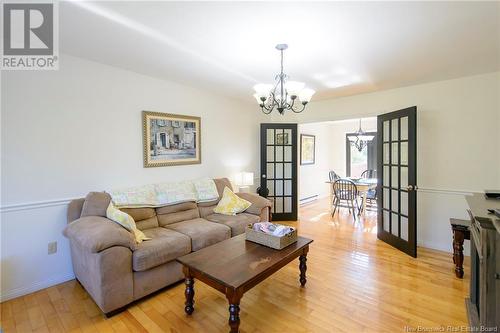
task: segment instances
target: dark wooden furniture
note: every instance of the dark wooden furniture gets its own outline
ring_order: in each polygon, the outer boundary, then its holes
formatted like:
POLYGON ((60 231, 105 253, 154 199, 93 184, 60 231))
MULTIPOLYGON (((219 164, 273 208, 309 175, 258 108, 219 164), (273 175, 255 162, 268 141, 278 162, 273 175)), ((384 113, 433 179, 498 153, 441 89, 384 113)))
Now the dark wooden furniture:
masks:
POLYGON ((453 261, 455 265, 455 274, 457 278, 463 278, 464 275, 463 264, 464 257, 463 252, 463 245, 465 239, 470 240, 470 232, 469 228, 472 222, 466 220, 450 218, 450 222, 452 230, 453 236, 453 261))
POLYGON ((471 244, 471 264, 470 297, 466 299, 467 314, 469 319, 469 324, 474 331, 485 331, 489 328, 491 332, 500 325, 500 219, 493 214, 489 213, 487 209, 500 209, 500 200, 490 199, 486 199, 484 195, 478 193, 471 196, 466 196, 466 200, 470 208, 471 224, 470 228, 471 244))
POLYGON ((302 288, 306 283, 306 257, 309 249, 309 245, 313 240, 298 236, 297 242, 281 250, 276 250, 245 240, 245 235, 243 234, 208 247, 177 259, 183 266, 186 287, 185 292, 185 311, 189 316, 194 310, 194 279, 198 279, 226 295, 229 305, 229 320, 230 332, 238 332, 240 323, 239 314, 239 305, 243 294, 298 257, 300 262, 299 267, 300 272, 299 279, 302 288))

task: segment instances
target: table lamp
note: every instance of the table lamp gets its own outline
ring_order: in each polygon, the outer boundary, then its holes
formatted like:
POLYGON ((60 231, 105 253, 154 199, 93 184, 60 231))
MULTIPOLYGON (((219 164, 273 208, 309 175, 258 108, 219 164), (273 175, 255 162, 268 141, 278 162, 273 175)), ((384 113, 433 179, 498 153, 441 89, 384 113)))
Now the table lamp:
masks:
POLYGON ((239 191, 242 192, 248 192, 249 190, 249 186, 252 186, 254 183, 254 174, 251 172, 240 172, 235 175, 235 177, 234 181, 235 185, 239 187, 239 191))

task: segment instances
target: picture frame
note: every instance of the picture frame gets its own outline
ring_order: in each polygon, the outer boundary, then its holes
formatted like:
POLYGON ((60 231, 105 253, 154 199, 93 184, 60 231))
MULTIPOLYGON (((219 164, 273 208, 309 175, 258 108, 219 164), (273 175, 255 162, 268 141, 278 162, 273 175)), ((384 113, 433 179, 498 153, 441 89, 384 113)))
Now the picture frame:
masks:
POLYGON ((288 133, 277 133, 276 136, 276 144, 281 145, 286 145, 290 144, 289 137, 288 133))
POLYGON ((201 118, 199 117, 174 114, 149 111, 142 111, 143 141, 143 156, 144 168, 196 164, 201 164, 201 118))
POLYGON ((310 165, 315 164, 315 135, 301 134, 300 137, 300 164, 303 165, 310 165))

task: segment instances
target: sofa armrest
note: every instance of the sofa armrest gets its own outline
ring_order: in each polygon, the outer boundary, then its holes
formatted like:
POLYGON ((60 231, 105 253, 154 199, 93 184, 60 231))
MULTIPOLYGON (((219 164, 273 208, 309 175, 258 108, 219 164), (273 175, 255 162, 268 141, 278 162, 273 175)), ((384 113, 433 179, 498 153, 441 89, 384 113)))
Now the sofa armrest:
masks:
POLYGON ((263 209, 272 207, 272 202, 269 200, 265 198, 253 193, 243 192, 238 192, 237 195, 241 198, 248 201, 252 204, 245 212, 256 215, 261 215, 263 209))
POLYGON ((75 242, 82 248, 87 250, 92 253, 97 253, 113 246, 121 246, 126 247, 133 251, 136 247, 134 239, 131 233, 116 223, 104 217, 92 216, 86 216, 76 220, 67 225, 63 232, 64 236, 75 242))

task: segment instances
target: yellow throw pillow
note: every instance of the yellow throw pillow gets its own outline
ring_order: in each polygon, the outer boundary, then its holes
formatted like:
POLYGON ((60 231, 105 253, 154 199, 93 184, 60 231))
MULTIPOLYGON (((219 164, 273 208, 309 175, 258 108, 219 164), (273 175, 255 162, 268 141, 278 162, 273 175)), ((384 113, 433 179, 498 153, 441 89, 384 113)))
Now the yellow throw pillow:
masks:
POLYGON ((223 192, 223 196, 214 210, 215 213, 226 215, 235 215, 244 211, 251 206, 250 202, 241 198, 235 194, 227 187, 225 187, 223 192))
POLYGON ((111 201, 106 211, 106 217, 111 220, 119 224, 132 233, 135 239, 136 243, 141 243, 143 240, 147 240, 151 239, 147 237, 144 233, 138 229, 134 220, 131 216, 115 207, 111 201))

